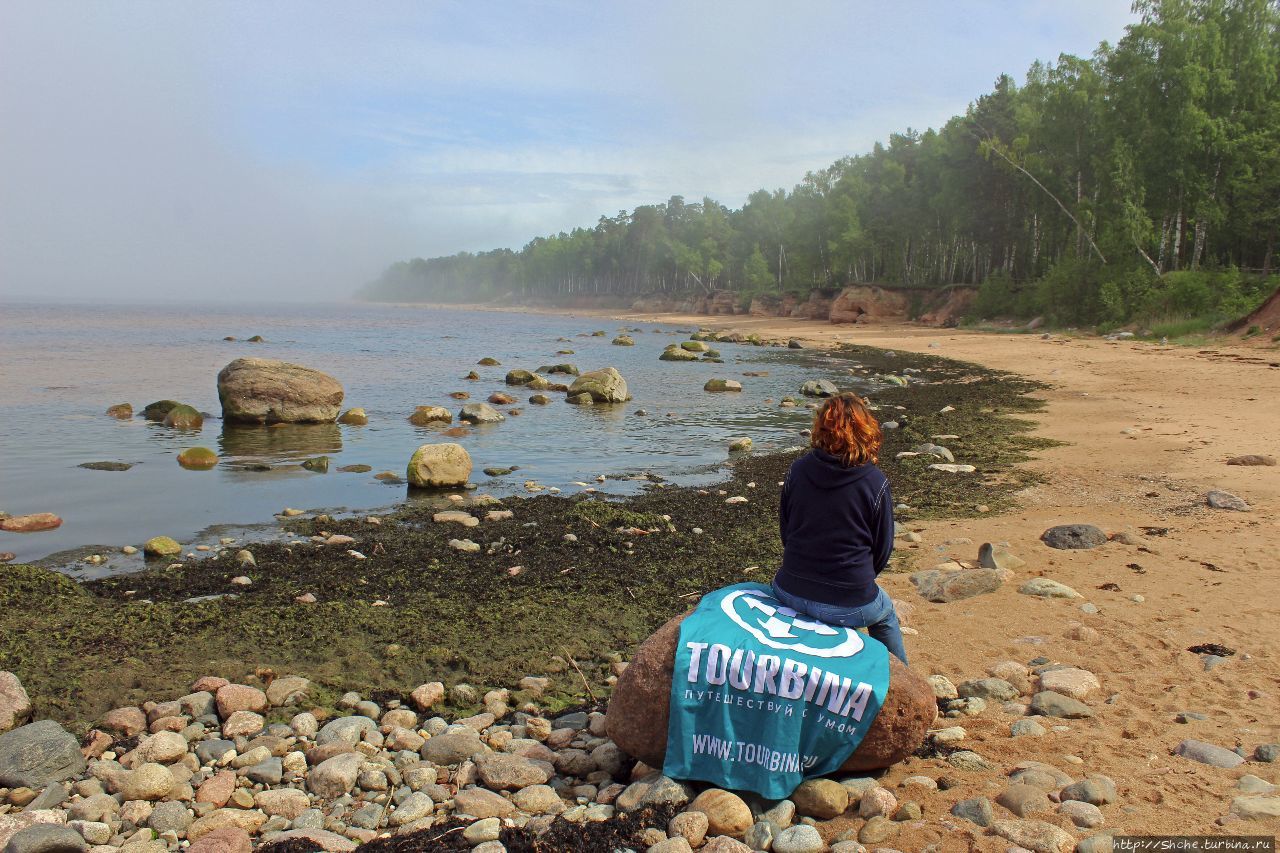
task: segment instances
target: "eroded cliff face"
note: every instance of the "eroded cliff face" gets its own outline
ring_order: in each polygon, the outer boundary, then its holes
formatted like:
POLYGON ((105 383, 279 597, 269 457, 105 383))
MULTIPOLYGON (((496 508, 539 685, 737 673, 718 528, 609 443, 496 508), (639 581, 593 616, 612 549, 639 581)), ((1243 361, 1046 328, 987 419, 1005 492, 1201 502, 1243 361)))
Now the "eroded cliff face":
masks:
POLYGON ((955 326, 970 308, 977 294, 976 288, 963 286, 938 289, 899 289, 870 284, 855 284, 839 290, 816 288, 807 293, 763 294, 753 297, 744 309, 742 294, 728 290, 718 290, 702 294, 648 294, 632 299, 619 295, 578 295, 556 303, 567 308, 620 308, 647 314, 677 313, 716 316, 742 315, 804 319, 838 324, 916 321, 924 325, 955 326))

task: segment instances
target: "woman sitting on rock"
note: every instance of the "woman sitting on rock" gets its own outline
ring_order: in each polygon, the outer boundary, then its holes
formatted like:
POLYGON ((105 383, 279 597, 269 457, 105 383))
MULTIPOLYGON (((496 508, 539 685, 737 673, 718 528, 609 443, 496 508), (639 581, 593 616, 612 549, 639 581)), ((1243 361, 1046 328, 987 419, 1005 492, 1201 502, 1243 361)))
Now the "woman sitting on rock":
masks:
POLYGON ((887 478, 876 464, 883 440, 880 426, 862 399, 850 392, 828 398, 815 415, 811 439, 812 451, 793 462, 783 486, 780 508, 780 528, 784 551, 782 565, 772 582, 775 597, 784 605, 827 624, 864 628, 905 663, 906 655, 898 618, 889 595, 877 585, 876 578, 889 562, 894 540, 893 505, 887 478))

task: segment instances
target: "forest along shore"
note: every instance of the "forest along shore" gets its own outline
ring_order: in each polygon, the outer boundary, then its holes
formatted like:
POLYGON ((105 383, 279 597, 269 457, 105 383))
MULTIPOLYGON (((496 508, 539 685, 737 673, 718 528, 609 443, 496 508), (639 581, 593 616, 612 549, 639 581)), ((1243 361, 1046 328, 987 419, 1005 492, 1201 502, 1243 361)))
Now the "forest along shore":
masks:
MULTIPOLYGON (((736 318, 733 328, 833 342, 836 336, 894 349, 847 351, 850 361, 879 372, 917 370, 929 381, 876 394, 882 419, 895 418, 884 456, 904 527, 886 585, 900 604, 914 670, 930 674, 945 714, 929 748, 874 780, 844 784, 848 811, 796 797, 827 843, 846 837, 908 849, 1003 849, 999 836, 1027 846, 1034 831, 1061 850, 1108 832, 1274 832, 1277 740, 1274 599, 1275 468, 1226 465, 1228 456, 1278 451, 1264 426, 1280 399, 1280 372, 1229 351, 1208 353, 1028 336, 992 336, 903 328, 841 329, 736 318), (1004 583, 974 598, 926 602, 930 576, 910 576, 945 563, 943 580, 976 565, 985 541, 1004 583), (1039 536, 1064 522, 1094 524, 1106 534, 1089 550, 1055 550, 1039 536), (932 439, 977 469, 972 475, 931 470, 929 459, 896 456, 932 439), (1247 499, 1249 511, 1211 510, 1204 501, 1210 487, 1247 499), (1052 684, 1084 705, 1032 703, 1033 693, 1052 684), (1018 369, 1038 383, 973 363, 1018 369)), ((409 694, 421 681, 478 687, 445 691, 428 711, 455 719, 477 710, 488 687, 511 688, 500 703, 550 717, 604 694, 637 640, 709 589, 743 579, 764 580, 778 557, 775 489, 793 454, 740 459, 720 489, 660 488, 621 502, 547 496, 462 507, 491 520, 461 532, 415 508, 377 520, 299 518, 290 523, 300 545, 252 546, 258 566, 247 572, 230 553, 213 561, 77 586, 58 575, 18 566, 0 570, 0 662, 23 675, 37 710, 82 731, 114 705, 176 699, 207 673, 262 686, 278 673, 310 678, 301 704, 268 712, 270 721, 313 707, 320 718, 353 707, 343 689, 360 690, 364 715, 417 707, 409 694), (242 573, 252 577, 238 598, 184 603, 193 597, 225 594, 242 573), (487 545, 465 556, 447 545, 461 533, 487 545), (320 536, 351 536, 334 547, 311 543, 320 536), (348 548, 370 556, 352 563, 348 548)), ((355 814, 380 796, 372 775, 339 817, 313 794, 324 824, 360 841, 377 833, 359 826, 355 814)), ((653 815, 637 825, 608 820, 582 831, 642 848, 637 830, 666 833, 665 818, 653 815)), ((599 776, 600 787, 574 819, 596 820, 619 791, 599 776)), ((546 743, 591 744, 587 718, 564 720, 578 734, 546 743)), ((461 766, 431 792, 450 797, 465 775, 461 766)), ((566 769, 549 782, 567 796, 580 781, 566 769)), ((460 807, 456 796, 436 809, 441 822, 460 807)), ((489 739, 505 722, 475 721, 489 739)), ((279 784, 301 786, 303 767, 279 784)), ((430 735, 442 724, 415 718, 430 735)), ((609 778, 628 782, 625 764, 609 778)))

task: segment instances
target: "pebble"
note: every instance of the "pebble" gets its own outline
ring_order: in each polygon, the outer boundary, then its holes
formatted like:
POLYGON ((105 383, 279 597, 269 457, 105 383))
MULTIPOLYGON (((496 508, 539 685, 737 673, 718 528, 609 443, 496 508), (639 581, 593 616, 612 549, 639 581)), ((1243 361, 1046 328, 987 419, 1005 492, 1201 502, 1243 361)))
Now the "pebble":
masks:
POLYGON ((1105 818, 1100 809, 1095 805, 1083 801, 1073 800, 1062 803, 1058 808, 1058 813, 1066 817, 1076 826, 1082 828, 1096 828, 1105 824, 1105 818))
POLYGON ((1092 717, 1094 712, 1085 704, 1075 699, 1052 691, 1043 690, 1033 695, 1030 705, 1032 711, 1043 716, 1071 719, 1078 719, 1092 717))
POLYGON ((1018 592, 1027 595, 1051 598, 1057 598, 1074 599, 1082 597, 1079 593, 1069 586, 1047 578, 1033 578, 1026 581, 1019 587, 1018 592))
POLYGON ((1011 726, 1011 737, 1018 737, 1027 736, 1038 737, 1046 735, 1046 730, 1040 723, 1033 719, 1021 719, 1015 721, 1011 726))
POLYGON ((996 766, 976 752, 963 750, 951 754, 947 758, 947 762, 958 769, 976 772, 987 772, 995 770, 996 766))
POLYGON ((774 839, 772 849, 776 853, 822 853, 827 847, 821 836, 814 827, 806 825, 797 825, 784 830, 774 839))
POLYGON ((952 815, 969 821, 979 826, 986 827, 990 826, 993 819, 994 813, 991 801, 985 797, 977 797, 957 802, 951 809, 952 815))

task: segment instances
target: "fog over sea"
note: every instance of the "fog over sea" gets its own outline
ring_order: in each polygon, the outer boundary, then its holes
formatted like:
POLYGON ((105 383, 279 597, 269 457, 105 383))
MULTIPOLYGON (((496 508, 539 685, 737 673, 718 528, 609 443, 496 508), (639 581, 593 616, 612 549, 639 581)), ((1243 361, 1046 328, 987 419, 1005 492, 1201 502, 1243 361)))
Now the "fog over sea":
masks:
POLYGON ((803 380, 823 375, 851 388, 862 383, 822 352, 715 343, 726 363, 662 362, 657 358, 668 343, 686 339, 692 327, 626 323, 594 317, 554 316, 352 303, 297 305, 103 305, 2 302, 0 317, 0 509, 13 515, 53 511, 65 520, 58 530, 26 534, 0 533, 0 548, 25 562, 59 554, 53 562, 81 578, 138 569, 142 560, 123 556, 119 548, 158 535, 172 536, 188 547, 216 543, 231 527, 271 525, 284 507, 331 512, 372 511, 427 497, 373 477, 388 470, 402 475, 415 447, 432 441, 457 441, 471 453, 478 490, 499 496, 525 492, 526 480, 575 494, 584 484, 616 496, 642 489, 645 480, 616 478, 647 472, 679 484, 711 484, 719 478, 730 438, 749 436, 758 452, 798 444, 811 412, 777 407, 782 395, 796 395, 803 380), (296 362, 334 375, 345 387, 344 407, 364 407, 369 424, 266 427, 223 426, 216 388, 217 372, 242 355, 296 362), (550 391, 550 405, 529 405, 529 390, 504 386, 506 371, 563 362, 589 370, 613 365, 625 376, 634 401, 616 406, 576 407, 550 391), (448 394, 466 390, 472 401, 484 401, 493 391, 510 391, 523 414, 454 439, 439 436, 444 426, 417 428, 406 420, 417 405, 441 405, 456 413, 462 404, 448 394), (139 417, 144 405, 162 398, 188 403, 207 414, 202 431, 180 431, 139 417), (189 471, 176 464, 177 454, 193 445, 214 449, 222 459, 212 471, 189 471), (742 393, 706 394, 702 385, 712 376, 742 381, 742 393), (105 415, 108 406, 131 402, 136 416, 123 422, 105 415), (89 470, 79 464, 103 461, 133 463, 128 471, 89 470), (302 460, 329 455, 329 474, 301 469, 302 460), (610 344, 621 328, 635 329, 633 348, 610 344), (490 478, 482 472, 488 466, 520 468, 509 476, 490 478), (109 557, 105 565, 90 567, 77 559, 93 552, 109 557), (338 467, 355 464, 372 466, 368 473, 339 473, 338 467), (477 366, 484 356, 496 357, 501 367, 477 366), (462 379, 474 369, 481 381, 462 379))

